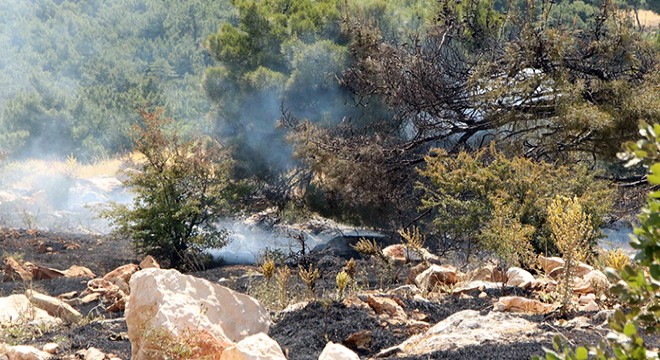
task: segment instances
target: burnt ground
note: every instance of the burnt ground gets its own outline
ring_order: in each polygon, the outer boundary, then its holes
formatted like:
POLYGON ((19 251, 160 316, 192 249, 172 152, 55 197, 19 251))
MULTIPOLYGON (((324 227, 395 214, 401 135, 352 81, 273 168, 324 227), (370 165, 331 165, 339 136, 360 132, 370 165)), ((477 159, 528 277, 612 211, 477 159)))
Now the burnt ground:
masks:
MULTIPOLYGON (((316 359, 328 341, 344 344, 358 353, 361 358, 368 358, 407 339, 412 333, 405 325, 387 322, 369 310, 353 306, 349 307, 338 301, 321 300, 312 302, 300 310, 272 314, 274 322, 269 335, 279 343, 290 359, 316 359), (367 345, 358 345, 348 340, 349 336, 363 331, 371 332, 371 339, 367 345)), ((99 277, 125 263, 135 263, 139 260, 126 240, 113 240, 99 236, 0 229, 0 253, 16 256, 39 265, 60 269, 65 269, 72 265, 87 266, 99 277)), ((49 342, 59 343, 63 355, 72 354, 79 350, 95 347, 106 353, 112 353, 123 359, 130 359, 130 343, 126 336, 126 326, 121 313, 108 313, 96 302, 76 308, 87 318, 79 324, 47 329, 34 329, 27 333, 16 333, 0 328, 0 342, 12 344, 29 344, 39 346, 49 342)), ((429 302, 401 296, 399 300, 409 314, 414 312, 423 314, 424 320, 432 325, 459 311, 470 309, 486 313, 492 309, 492 299, 501 295, 501 289, 487 290, 488 298, 445 296, 429 302)), ((542 347, 551 347, 550 336, 531 341, 505 345, 488 343, 453 351, 445 351, 408 359, 528 359, 533 355, 543 355, 542 347)), ((251 294, 265 281, 254 266, 235 266, 215 268, 190 274, 251 294)), ((72 291, 82 292, 86 287, 87 279, 72 279, 61 278, 30 282, 0 282, 0 296, 23 292, 30 288, 53 296, 72 291)), ((345 265, 345 260, 329 256, 324 256, 313 261, 322 272, 322 277, 317 284, 316 295, 332 293, 335 287, 335 274, 345 265)), ((574 344, 596 344, 603 339, 602 335, 591 329, 557 329, 541 316, 531 316, 527 319, 538 323, 550 333, 560 332, 574 344)), ((376 276, 381 269, 371 260, 358 260, 358 287, 362 290, 380 288, 387 279, 376 276)), ((290 286, 291 302, 296 302, 305 289, 294 272, 290 286)), ((507 295, 527 295, 519 289, 507 289, 507 295)), ((405 272, 398 275, 399 281, 405 281, 405 272)))

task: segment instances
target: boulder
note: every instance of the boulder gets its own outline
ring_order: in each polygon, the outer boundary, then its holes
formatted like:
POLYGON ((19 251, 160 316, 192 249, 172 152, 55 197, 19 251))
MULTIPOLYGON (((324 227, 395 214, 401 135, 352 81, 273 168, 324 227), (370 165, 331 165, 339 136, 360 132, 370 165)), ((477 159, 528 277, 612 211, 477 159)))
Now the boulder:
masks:
POLYGON ((532 336, 540 331, 536 324, 511 314, 498 312, 491 312, 486 315, 481 315, 479 311, 471 310, 464 310, 450 316, 435 325, 422 334, 412 336, 399 345, 382 351, 376 357, 387 357, 396 354, 401 357, 423 357, 438 351, 456 350, 471 346, 477 346, 487 343, 495 343, 506 348, 506 344, 524 341, 525 336, 532 336))
POLYGON ((351 350, 340 344, 337 344, 332 342, 328 342, 319 357, 319 360, 359 360, 359 356, 351 350))
POLYGON ((11 346, 7 346, 0 343, 0 355, 4 355, 10 360, 45 360, 53 358, 51 354, 31 346, 23 345, 11 346))
POLYGON ((31 323, 35 324, 58 325, 62 323, 62 320, 56 317, 51 316, 44 310, 33 305, 28 298, 28 297, 22 294, 17 294, 6 297, 0 298, 0 324, 8 325, 15 324, 22 324, 31 323))
POLYGON ((563 259, 559 257, 549 257, 539 256, 538 261, 539 265, 545 274, 549 274, 555 269, 563 267, 565 263, 563 259))
POLYGON ((82 319, 82 315, 68 304, 57 298, 42 294, 32 290, 27 290, 26 293, 31 303, 47 312, 51 315, 60 318, 68 323, 76 323, 82 319))
POLYGON ((537 300, 516 296, 508 296, 506 297, 501 297, 495 305, 494 307, 496 311, 505 312, 514 312, 536 314, 545 314, 555 310, 555 305, 543 303, 537 300))
MULTIPOLYGON (((132 359, 148 359, 158 345, 158 340, 147 334, 167 332, 170 336, 176 339, 188 332, 203 334, 207 339, 207 347, 222 350, 247 337, 262 332, 267 334, 270 323, 268 312, 257 300, 206 280, 182 274, 175 270, 168 270, 149 268, 133 274, 130 281, 131 296, 126 308, 125 316, 128 329, 128 335, 132 345, 132 359)), ((195 335, 195 339, 201 339, 201 336, 195 335)))
POLYGON ((229 347, 222 352, 220 359, 223 360, 287 360, 277 342, 263 333, 259 333, 247 337, 237 343, 236 345, 229 347))
POLYGON ((140 262, 139 267, 140 269, 153 268, 160 268, 160 267, 159 263, 150 255, 148 255, 140 262))
POLYGON ((458 282, 457 270, 453 266, 443 265, 444 266, 436 265, 432 265, 427 269, 415 278, 415 282, 418 287, 424 291, 433 289, 437 285, 452 285, 458 282))
POLYGON ((527 271, 521 268, 517 267, 510 267, 506 274, 507 278, 507 286, 511 286, 525 288, 532 287, 536 282, 535 278, 527 271))

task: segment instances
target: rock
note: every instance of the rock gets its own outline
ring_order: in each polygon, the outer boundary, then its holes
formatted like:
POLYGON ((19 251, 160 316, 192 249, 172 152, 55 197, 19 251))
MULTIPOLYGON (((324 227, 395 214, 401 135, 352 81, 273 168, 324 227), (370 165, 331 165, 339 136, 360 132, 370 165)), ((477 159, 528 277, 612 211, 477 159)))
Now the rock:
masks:
POLYGON ((84 277, 91 278, 95 278, 96 276, 89 268, 81 266, 74 265, 65 270, 64 269, 64 273, 65 277, 69 278, 84 277))
POLYGON ((41 266, 25 262, 24 267, 32 273, 32 280, 47 280, 66 276, 63 271, 51 268, 41 266))
POLYGON ((408 297, 408 298, 421 293, 420 289, 415 285, 409 284, 407 285, 403 285, 393 289, 387 291, 387 295, 392 295, 400 297, 408 297))
POLYGON ((78 292, 76 291, 70 291, 72 292, 63 293, 57 296, 58 299, 66 300, 67 299, 71 299, 78 295, 78 292))
POLYGON ((420 289, 424 291, 431 290, 437 285, 452 285, 457 283, 458 279, 456 269, 452 266, 442 265, 444 266, 437 265, 433 265, 420 274, 415 278, 415 282, 420 289))
POLYGON ((337 344, 332 342, 328 342, 320 355, 318 360, 359 360, 359 356, 351 350, 340 344, 337 344))
POLYGON ((500 282, 498 283, 506 282, 508 281, 507 274, 504 270, 498 267, 494 267, 492 270, 491 279, 492 282, 500 282))
POLYGON ((506 274, 507 278, 507 286, 511 286, 525 288, 532 287, 536 282, 535 278, 527 271, 521 268, 517 267, 510 267, 506 274))
POLYGON ((135 264, 128 264, 119 267, 112 271, 106 274, 103 278, 103 280, 109 281, 109 282, 118 286, 119 290, 121 290, 128 295, 130 292, 128 285, 132 275, 139 270, 139 266, 135 264))
POLYGON ((590 273, 590 272, 594 271, 594 268, 591 266, 582 262, 580 262, 576 270, 576 274, 574 274, 578 277, 583 277, 590 273))
POLYGON ((473 272, 471 278, 475 281, 491 281, 493 268, 485 267, 477 269, 473 272))
POLYGON ((247 337, 240 341, 235 345, 224 350, 220 359, 225 360, 287 360, 277 342, 263 333, 259 333, 247 337))
POLYGON ((574 286, 574 292, 584 294, 589 293, 593 293, 599 290, 601 291, 609 289, 610 284, 605 274, 598 270, 592 270, 583 277, 582 280, 577 280, 574 286))
POLYGON ((28 297, 22 294, 17 294, 6 297, 0 298, 0 324, 8 325, 17 324, 22 326, 27 323, 51 325, 58 325, 62 323, 62 320, 56 317, 51 316, 44 310, 33 305, 28 298, 28 297))
POLYGON ((27 290, 26 293, 31 303, 47 312, 51 315, 60 318, 68 323, 76 323, 82 319, 82 315, 76 310, 62 300, 31 290, 27 290))
POLYGON ((549 274, 555 269, 563 267, 565 263, 563 259, 559 257, 547 257, 539 256, 538 258, 538 262, 541 268, 544 272, 545 274, 549 274))
MULTIPOLYGON (((248 336, 260 333, 267 333, 270 324, 268 311, 256 300, 248 296, 202 279, 182 274, 175 270, 165 270, 154 268, 149 268, 133 274, 130 282, 131 296, 126 308, 125 316, 128 329, 128 335, 132 345, 132 358, 136 360, 148 359, 151 351, 158 348, 156 340, 144 335, 148 332, 168 331, 174 339, 184 335, 184 331, 198 332, 207 338, 208 346, 221 350, 248 336)), ((197 334, 195 339, 202 339, 197 334)))
POLYGON ((384 314, 397 319, 404 320, 407 318, 406 314, 402 307, 394 300, 390 298, 384 297, 379 297, 371 295, 368 295, 366 301, 369 306, 379 315, 384 314))
POLYGON ((439 263, 439 258, 423 248, 419 249, 414 249, 410 248, 404 244, 395 244, 386 247, 382 250, 384 255, 397 264, 406 264, 412 262, 419 262, 424 261, 434 263, 439 263))
POLYGON ((160 268, 160 265, 152 256, 148 255, 140 262, 139 267, 140 269, 153 268, 160 268))
POLYGON ((477 295, 487 289, 494 289, 501 288, 501 284, 493 282, 481 281, 473 281, 462 285, 452 290, 452 294, 466 294, 477 295))
POLYGON ((410 269, 408 274, 406 283, 409 284, 415 284, 415 280, 418 275, 422 273, 430 267, 430 265, 426 263, 423 262, 416 265, 410 269))
POLYGON ((581 311, 590 312, 596 312, 600 310, 600 308, 598 304, 594 301, 593 300, 588 303, 584 305, 579 308, 581 311))
POLYGON ((14 258, 10 257, 6 257, 3 261, 5 265, 4 271, 3 282, 18 281, 16 280, 25 281, 32 281, 32 276, 31 272, 27 270, 17 262, 14 258))
POLYGON ((42 350, 43 351, 50 354, 57 354, 57 353, 59 350, 59 345, 56 343, 48 343, 43 345, 42 350))
POLYGON ((480 315, 479 311, 471 310, 464 310, 450 316, 435 325, 422 334, 413 336, 397 346, 383 350, 376 357, 387 357, 397 353, 401 357, 421 357, 438 351, 457 350, 464 347, 477 346, 487 343, 495 343, 506 348, 507 344, 523 341, 526 335, 540 332, 537 325, 525 319, 507 313, 491 312, 486 315, 480 315))
POLYGON ((506 297, 501 297, 495 305, 495 310, 502 312, 516 312, 536 314, 545 314, 554 310, 554 305, 543 303, 537 300, 516 296, 508 296, 506 297))
POLYGON ((343 343, 348 345, 355 349, 365 350, 369 350, 369 348, 373 338, 373 334, 372 331, 366 330, 361 330, 350 335, 345 339, 343 343))
POLYGON ((98 349, 92 347, 88 349, 87 349, 84 355, 84 360, 103 360, 107 357, 106 356, 103 352, 98 349))
MULTIPOLYGON (((25 345, 19 345, 15 346, 5 346, 4 353, 9 360, 46 360, 52 358, 51 354, 40 350, 34 347, 25 345)), ((2 354, 4 350, 0 350, 0 354, 2 354)))
POLYGON ((578 303, 581 305, 584 305, 596 300, 596 298, 595 294, 591 293, 588 294, 580 296, 578 303))

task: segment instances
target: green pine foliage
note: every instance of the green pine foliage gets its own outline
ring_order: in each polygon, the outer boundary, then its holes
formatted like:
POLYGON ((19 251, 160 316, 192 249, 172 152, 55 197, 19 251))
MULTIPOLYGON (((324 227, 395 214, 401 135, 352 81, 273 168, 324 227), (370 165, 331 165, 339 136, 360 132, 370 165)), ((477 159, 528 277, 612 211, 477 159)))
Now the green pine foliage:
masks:
MULTIPOLYGON (((433 227, 438 234, 442 234, 448 244, 463 247, 480 244, 489 250, 506 251, 501 242, 520 242, 529 244, 534 253, 557 254, 558 249, 551 235, 552 230, 548 221, 547 208, 556 196, 576 197, 586 213, 590 215, 593 226, 597 228, 603 225, 605 215, 611 208, 613 191, 608 183, 597 179, 584 167, 557 166, 520 157, 509 158, 491 145, 473 154, 464 152, 452 156, 442 149, 434 149, 425 159, 426 165, 420 172, 423 178, 417 187, 423 192, 422 207, 433 211, 433 227)), ((587 238, 586 244, 590 247, 595 244, 601 234, 595 233, 587 238)), ((518 252, 515 259, 524 256, 528 247, 515 245, 518 252)))

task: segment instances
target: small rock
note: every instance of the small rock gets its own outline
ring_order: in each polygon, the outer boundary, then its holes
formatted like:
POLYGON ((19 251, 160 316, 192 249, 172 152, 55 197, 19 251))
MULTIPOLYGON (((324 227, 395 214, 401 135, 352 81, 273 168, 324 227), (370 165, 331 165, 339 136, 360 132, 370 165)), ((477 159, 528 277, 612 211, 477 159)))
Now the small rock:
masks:
POLYGON ((152 256, 148 255, 140 262, 139 267, 140 269, 153 268, 160 268, 160 265, 152 256))
POLYGON ((65 277, 70 278, 84 277, 91 278, 95 278, 96 276, 89 268, 81 266, 74 265, 65 270, 64 271, 65 277))
POLYGON ((457 283, 458 279, 456 270, 453 266, 443 265, 444 266, 437 265, 433 265, 420 274, 415 278, 415 282, 419 288, 425 291, 432 290, 437 284, 448 285, 452 285, 457 283))
POLYGON ((384 297, 379 297, 368 295, 366 301, 369 306, 378 314, 385 314, 398 319, 406 319, 406 314, 402 307, 394 300, 390 298, 384 297))
POLYGON ((598 270, 593 270, 583 276, 582 280, 577 280, 574 286, 574 292, 583 294, 595 292, 597 289, 604 290, 609 289, 610 284, 605 274, 598 270))
POLYGON ((373 338, 373 333, 368 330, 362 330, 352 334, 347 337, 343 343, 346 344, 355 349, 364 350, 368 350, 373 338))
POLYGON ((234 346, 229 347, 223 351, 220 360, 287 360, 277 342, 263 333, 259 333, 247 337, 240 341, 234 346))
POLYGON ((562 268, 565 263, 563 259, 559 257, 550 257, 538 256, 538 262, 541 268, 545 274, 550 274, 554 270, 558 268, 562 268))
POLYGON ((4 350, 5 354, 9 360, 47 360, 52 358, 51 354, 40 350, 34 347, 25 345, 18 345, 16 346, 6 346, 4 350))
POLYGON ((485 299, 483 298, 488 298, 488 294, 484 292, 481 292, 478 296, 478 298, 485 299))
POLYGON ((5 265, 3 280, 3 282, 18 281, 16 280, 27 281, 32 281, 32 274, 17 262, 14 258, 10 257, 6 257, 3 261, 5 265))
POLYGON ((507 286, 512 286, 524 288, 532 287, 536 282, 535 278, 527 271, 521 268, 517 267, 510 267, 506 274, 508 279, 507 286))
POLYGON ((57 296, 57 298, 64 300, 66 299, 70 299, 78 295, 78 292, 76 291, 72 291, 70 292, 64 293, 57 296))
POLYGON ((328 342, 320 355, 318 360, 359 360, 359 356, 351 350, 340 344, 337 344, 332 342, 328 342))
POLYGON ((103 279, 118 286, 120 290, 124 291, 125 293, 129 293, 128 285, 131 278, 133 274, 139 270, 139 266, 135 264, 128 264, 119 267, 112 271, 106 274, 103 279))
POLYGON ((579 300, 579 304, 584 305, 590 303, 590 302, 595 301, 596 298, 595 294, 591 293, 588 294, 580 296, 579 300))
POLYGON ((106 356, 103 352, 98 349, 92 347, 88 349, 87 349, 84 355, 84 360, 104 360, 106 356))
POLYGON ((580 308, 581 311, 590 312, 596 312, 600 310, 600 309, 599 305, 593 300, 581 307, 580 308))
POLYGON ((56 343, 46 343, 42 348, 43 351, 50 354, 57 354, 57 353, 59 350, 59 345, 56 343))
POLYGON ((417 276, 427 270, 430 266, 429 264, 423 262, 416 265, 409 270, 407 278, 407 284, 415 284, 415 280, 417 276))
POLYGON ((37 292, 33 290, 27 290, 26 293, 31 303, 49 313, 50 315, 58 317, 68 323, 75 323, 81 320, 82 316, 79 312, 63 301, 59 299, 43 294, 37 292))
POLYGON ((492 273, 493 269, 488 267, 484 267, 478 269, 473 272, 471 278, 476 281, 491 281, 492 277, 492 273))
POLYGON ((551 304, 547 304, 540 302, 540 301, 517 296, 508 296, 506 297, 501 297, 495 305, 495 310, 502 312, 517 312, 537 314, 545 314, 554 310, 554 306, 551 304))

